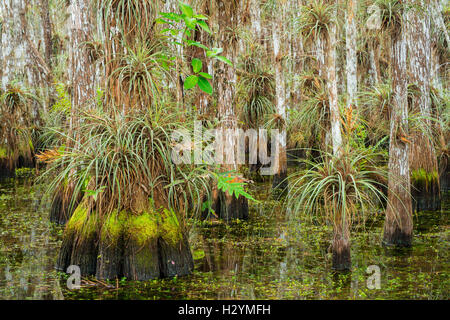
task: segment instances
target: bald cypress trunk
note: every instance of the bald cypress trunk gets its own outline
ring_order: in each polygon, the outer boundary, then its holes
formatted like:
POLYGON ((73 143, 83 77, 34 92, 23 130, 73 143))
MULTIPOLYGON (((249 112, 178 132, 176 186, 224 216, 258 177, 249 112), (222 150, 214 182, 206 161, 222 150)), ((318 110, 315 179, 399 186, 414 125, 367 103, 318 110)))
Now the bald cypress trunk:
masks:
POLYGON ((70 78, 72 85, 72 121, 72 129, 76 123, 76 113, 79 108, 85 107, 87 103, 91 102, 95 95, 95 91, 94 87, 95 81, 95 74, 94 61, 92 61, 91 56, 84 43, 92 39, 92 29, 91 2, 86 0, 71 0, 70 13, 71 28, 70 37, 71 50, 70 63, 70 78))
POLYGON ((380 83, 381 81, 380 67, 379 63, 380 51, 378 39, 374 36, 373 38, 369 40, 368 46, 369 54, 369 66, 370 84, 372 85, 376 85, 380 83))
POLYGON ((357 57, 356 53, 357 45, 357 31, 356 27, 357 19, 356 15, 357 9, 357 0, 349 0, 347 4, 347 8, 346 35, 346 62, 347 84, 347 106, 356 105, 357 101, 356 96, 358 88, 357 79, 357 57))
POLYGON ((329 100, 329 106, 331 130, 331 138, 333 154, 338 155, 341 153, 340 149, 342 145, 342 139, 340 118, 340 114, 338 102, 338 97, 336 73, 336 26, 334 23, 327 34, 326 48, 327 74, 327 84, 329 100))
MULTIPOLYGON (((435 149, 431 139, 432 133, 432 124, 430 118, 432 115, 430 93, 431 69, 431 53, 430 16, 416 11, 411 10, 408 14, 408 40, 410 76, 410 83, 414 83, 418 89, 418 94, 412 98, 412 112, 420 114, 423 118, 421 121, 422 130, 412 133, 410 153, 410 167, 412 178, 412 192, 414 209, 418 211, 425 210, 440 210, 440 196, 437 159, 435 149)), ((429 5, 424 1, 418 1, 425 9, 429 9, 429 5)))
POLYGON ((27 54, 26 42, 23 36, 21 21, 21 15, 25 9, 25 4, 24 0, 4 0, 0 2, 0 11, 2 22, 2 53, 3 57, 1 69, 2 69, 2 87, 4 90, 10 82, 17 79, 23 81, 26 76, 25 67, 27 59, 28 59, 27 54))
MULTIPOLYGON (((73 145, 73 141, 78 141, 79 137, 76 130, 78 123, 78 116, 80 111, 94 101, 95 93, 95 63, 85 44, 86 42, 91 40, 93 31, 92 24, 91 5, 89 0, 72 0, 69 7, 70 18, 69 19, 69 39, 70 43, 69 54, 69 79, 71 83, 72 90, 71 101, 71 114, 69 126, 69 134, 74 140, 67 141, 67 145, 73 145)), ((62 225, 66 224, 69 219, 81 200, 82 196, 81 194, 72 202, 74 186, 70 184, 60 188, 53 198, 50 215, 50 221, 62 225)))
MULTIPOLYGON (((332 152, 335 157, 335 161, 339 161, 342 155, 342 140, 340 116, 338 101, 338 97, 336 73, 336 48, 337 26, 333 22, 326 35, 326 53, 327 85, 329 101, 330 127, 332 152)), ((333 263, 333 268, 337 270, 349 270, 351 266, 349 228, 348 221, 339 213, 334 223, 332 247, 333 263)))
MULTIPOLYGON (((217 104, 218 116, 221 122, 221 129, 224 130, 223 139, 223 158, 224 162, 223 169, 227 171, 233 170, 238 172, 239 168, 237 163, 236 150, 237 139, 235 132, 237 125, 236 102, 236 73, 235 66, 237 59, 237 50, 238 43, 235 39, 230 38, 226 30, 233 29, 237 26, 240 7, 237 3, 221 0, 216 0, 211 10, 215 15, 215 22, 218 29, 218 46, 224 49, 222 54, 235 64, 232 66, 222 62, 217 62, 214 74, 217 86, 217 104)), ((219 191, 216 200, 216 212, 220 218, 227 221, 235 219, 248 219, 248 200, 241 196, 237 199, 233 196, 226 192, 219 191)))
POLYGON ((410 246, 412 241, 413 222, 412 219, 412 207, 410 189, 409 147, 408 124, 407 78, 407 60, 406 31, 403 26, 400 30, 394 30, 391 41, 391 56, 393 91, 393 100, 391 108, 390 123, 390 133, 388 191, 388 202, 384 227, 384 234, 383 243, 387 245, 410 246))
POLYGON ((286 131, 286 107, 287 102, 286 91, 285 75, 283 71, 283 63, 284 55, 286 55, 286 41, 283 41, 282 35, 284 34, 283 19, 287 12, 286 4, 280 3, 274 19, 272 33, 273 31, 273 57, 275 69, 276 109, 278 120, 278 127, 280 134, 277 147, 272 146, 272 152, 276 151, 275 160, 275 171, 273 179, 273 191, 276 193, 285 193, 288 187, 287 176, 286 131))

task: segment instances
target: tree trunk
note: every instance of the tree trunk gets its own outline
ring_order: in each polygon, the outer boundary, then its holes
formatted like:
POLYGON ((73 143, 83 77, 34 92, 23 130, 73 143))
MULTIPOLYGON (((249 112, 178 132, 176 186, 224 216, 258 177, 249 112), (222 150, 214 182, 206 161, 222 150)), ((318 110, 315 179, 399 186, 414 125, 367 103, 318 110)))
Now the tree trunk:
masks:
MULTIPOLYGON (((70 72, 70 78, 72 85, 72 111, 75 112, 83 107, 95 97, 95 71, 94 64, 84 43, 92 39, 92 29, 91 2, 87 0, 72 0, 70 14, 71 24, 70 41, 71 47, 70 72)), ((72 112, 72 119, 76 115, 72 112)), ((73 129, 74 123, 71 124, 73 129)))
POLYGON ((342 145, 341 125, 340 118, 340 114, 338 102, 337 82, 336 77, 336 26, 334 23, 327 34, 326 48, 327 68, 327 83, 329 99, 330 117, 331 135, 333 154, 339 156, 341 152, 340 149, 342 145))
POLYGON ((193 269, 193 259, 187 239, 174 213, 167 210, 155 212, 152 208, 138 215, 128 211, 114 212, 106 217, 101 217, 94 211, 90 212, 86 205, 86 201, 82 201, 67 224, 62 245, 57 262, 57 270, 65 271, 70 264, 80 266, 82 276, 89 276, 94 275, 98 279, 115 279, 123 277, 132 280, 142 281, 166 277, 183 276, 191 273, 193 269))
POLYGON ((24 40, 21 22, 21 15, 25 8, 25 4, 23 0, 2 0, 0 3, 0 9, 2 24, 2 52, 3 58, 1 67, 2 71, 1 87, 5 89, 8 84, 15 79, 23 81, 26 76, 25 67, 27 58, 26 49, 26 41, 24 40))
POLYGON ((350 233, 349 226, 347 221, 339 221, 343 218, 341 218, 335 222, 333 239, 332 246, 332 268, 336 270, 341 271, 351 270, 351 262, 350 239, 350 233))
POLYGON ((369 66, 370 84, 373 86, 378 84, 381 82, 381 78, 379 60, 380 53, 378 39, 375 37, 371 39, 370 38, 368 46, 369 52, 369 66))
MULTIPOLYGON (((210 11, 215 13, 216 17, 215 21, 219 30, 218 46, 224 49, 222 54, 234 63, 233 67, 223 62, 217 62, 216 68, 214 73, 217 86, 217 103, 218 115, 221 122, 221 129, 224 130, 223 151, 224 164, 222 167, 227 171, 233 170, 238 171, 238 166, 236 156, 236 139, 235 130, 237 127, 236 105, 235 96, 236 76, 235 65, 237 61, 237 44, 235 39, 230 39, 225 31, 229 28, 235 29, 237 23, 240 6, 233 2, 219 0, 215 1, 216 7, 210 11)), ((238 199, 228 193, 219 192, 218 199, 220 205, 216 208, 220 208, 217 213, 220 218, 228 221, 234 219, 248 219, 248 200, 242 196, 238 199)))
MULTIPOLYGON (((340 158, 342 153, 341 149, 342 145, 340 114, 338 102, 338 98, 336 72, 336 32, 337 27, 334 22, 327 33, 326 42, 327 80, 327 84, 329 99, 329 105, 332 147, 333 153, 336 159, 340 158)), ((334 224, 334 236, 332 245, 333 263, 333 268, 337 270, 347 270, 351 268, 350 244, 349 235, 349 228, 348 221, 342 221, 342 215, 340 214, 334 224)))
MULTIPOLYGON (((44 55, 46 63, 48 68, 51 69, 52 43, 52 30, 50 18, 49 4, 49 0, 41 0, 41 13, 42 25, 44 40, 44 50, 45 54, 44 55)), ((48 80, 50 83, 50 75, 48 75, 48 80)))
MULTIPOLYGON (((412 107, 413 112, 418 113, 424 118, 421 122, 424 130, 412 133, 410 153, 410 168, 412 175, 412 192, 414 209, 418 211, 427 210, 440 210, 440 195, 438 173, 438 167, 436 153, 431 139, 432 131, 432 122, 428 119, 432 116, 430 95, 431 67, 431 53, 430 16, 420 13, 411 10, 408 14, 408 41, 410 69, 410 82, 417 85, 419 92, 418 96, 413 96, 412 107)), ((428 7, 424 1, 419 1, 426 8, 428 7)))
POLYGON ((272 145, 272 152, 276 151, 275 160, 275 172, 272 185, 274 193, 285 193, 288 187, 287 176, 286 132, 286 105, 287 101, 286 96, 286 90, 285 75, 283 71, 283 61, 286 49, 281 38, 284 33, 283 22, 283 18, 286 13, 286 4, 279 4, 275 19, 273 23, 273 55, 275 70, 276 108, 276 112, 279 119, 278 129, 280 130, 280 134, 277 147, 272 145))
POLYGON ((388 192, 388 203, 386 211, 386 216, 384 228, 384 236, 383 243, 387 245, 410 246, 412 241, 412 232, 413 228, 412 215, 412 207, 410 191, 409 146, 408 127, 407 77, 407 56, 406 37, 404 28, 392 34, 391 45, 391 57, 393 88, 393 100, 390 119, 390 134, 388 192))
MULTIPOLYGON (((68 146, 73 145, 73 141, 78 141, 79 139, 76 129, 78 125, 78 113, 90 103, 94 101, 95 93, 95 66, 87 49, 84 43, 92 38, 92 18, 91 14, 90 1, 86 0, 72 0, 69 8, 70 12, 70 28, 69 33, 70 45, 69 76, 72 88, 71 113, 69 128, 69 135, 74 139, 66 141, 68 146)), ((55 223, 65 225, 71 216, 81 199, 82 195, 75 199, 72 205, 71 201, 73 194, 74 186, 70 184, 67 186, 60 188, 54 197, 51 207, 50 221, 55 223)))
POLYGON ((347 107, 351 106, 356 106, 357 103, 356 96, 358 88, 357 83, 357 56, 356 52, 357 44, 357 32, 356 23, 357 18, 356 14, 357 10, 357 0, 349 0, 347 4, 347 12, 346 35, 346 49, 347 53, 346 60, 347 86, 347 107))

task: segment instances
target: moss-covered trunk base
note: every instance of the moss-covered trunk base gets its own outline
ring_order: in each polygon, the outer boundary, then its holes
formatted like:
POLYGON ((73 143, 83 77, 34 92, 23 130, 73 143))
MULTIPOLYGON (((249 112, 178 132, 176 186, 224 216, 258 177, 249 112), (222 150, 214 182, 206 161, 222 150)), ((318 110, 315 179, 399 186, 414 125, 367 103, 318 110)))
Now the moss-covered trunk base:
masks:
POLYGON ((115 212, 103 218, 97 216, 95 212, 89 214, 83 202, 77 208, 68 222, 57 262, 57 270, 66 271, 69 265, 76 265, 80 267, 82 276, 94 276, 99 279, 113 279, 125 277, 130 280, 137 280, 142 281, 166 277, 183 276, 191 273, 194 266, 190 246, 174 213, 165 209, 161 212, 151 211, 136 215, 130 212, 115 212))

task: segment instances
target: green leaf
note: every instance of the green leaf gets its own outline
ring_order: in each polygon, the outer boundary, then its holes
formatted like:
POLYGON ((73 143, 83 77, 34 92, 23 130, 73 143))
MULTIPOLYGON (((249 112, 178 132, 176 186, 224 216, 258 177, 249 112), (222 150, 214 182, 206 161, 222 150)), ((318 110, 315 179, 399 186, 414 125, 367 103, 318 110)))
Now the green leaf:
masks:
POLYGON ((210 34, 212 34, 210 29, 206 22, 202 20, 198 20, 197 23, 201 28, 210 34))
POLYGON ((198 86, 199 86, 201 90, 210 95, 212 95, 213 90, 212 87, 208 81, 208 80, 203 77, 200 76, 198 79, 198 86))
POLYGON ((176 22, 180 22, 182 18, 181 15, 174 13, 168 13, 160 12, 160 15, 165 18, 171 20, 175 21, 176 22))
POLYGON ((190 46, 195 46, 201 48, 205 50, 209 50, 208 47, 207 47, 199 42, 190 40, 185 40, 183 39, 184 42, 190 46))
POLYGON ((207 79, 212 79, 213 77, 207 73, 201 72, 199 72, 199 75, 207 79))
POLYGON ((215 56, 215 58, 231 66, 233 66, 232 62, 230 60, 223 56, 215 56))
POLYGON ((195 18, 185 17, 184 20, 187 27, 192 30, 196 30, 195 29, 197 23, 197 20, 195 18))
POLYGON ((200 14, 198 15, 194 15, 194 19, 195 18, 198 20, 207 20, 209 19, 205 16, 200 14))
POLYGON ((184 89, 188 90, 194 87, 195 87, 198 82, 199 78, 197 76, 193 75, 192 75, 188 77, 187 77, 184 83, 184 89))
POLYGON ((214 57, 220 53, 224 51, 223 50, 222 48, 212 48, 212 49, 207 51, 206 53, 208 58, 214 57))
POLYGON ((194 73, 197 73, 201 71, 202 67, 202 61, 200 59, 194 58, 191 63, 193 70, 194 73))
POLYGON ((187 17, 192 18, 194 13, 192 8, 187 4, 183 3, 184 2, 179 1, 179 5, 181 12, 187 16, 187 17))

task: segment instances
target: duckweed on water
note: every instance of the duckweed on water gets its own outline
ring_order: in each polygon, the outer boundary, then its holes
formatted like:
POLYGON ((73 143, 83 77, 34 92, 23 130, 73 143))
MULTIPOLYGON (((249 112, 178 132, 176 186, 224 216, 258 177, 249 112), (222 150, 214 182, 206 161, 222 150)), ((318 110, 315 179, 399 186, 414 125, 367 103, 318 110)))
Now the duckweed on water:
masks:
MULTIPOLYGON (((386 249, 381 246, 383 219, 382 214, 368 222, 363 230, 355 230, 352 239, 352 253, 353 269, 351 273, 333 273, 331 266, 331 257, 328 251, 331 227, 316 225, 302 216, 288 222, 283 212, 266 203, 251 206, 251 219, 247 222, 241 221, 228 225, 216 221, 196 222, 191 231, 190 238, 195 259, 195 269, 193 275, 179 278, 136 282, 120 279, 118 291, 115 281, 104 284, 90 285, 96 281, 83 282, 83 289, 70 291, 66 287, 66 278, 55 272, 53 268, 60 243, 62 229, 48 224, 48 208, 38 202, 43 186, 32 186, 9 182, 0 186, 0 299, 232 299, 448 299, 450 284, 448 273, 449 231, 448 223, 449 203, 445 201, 442 212, 423 212, 415 216, 415 231, 414 244, 411 249, 386 249), (371 265, 378 265, 381 271, 381 290, 371 290, 367 288, 367 268, 371 265)), ((156 236, 154 217, 148 214, 134 221, 133 227, 145 230, 145 239, 156 236)), ((119 215, 112 216, 107 226, 110 235, 119 232, 122 220, 119 215)), ((267 195, 265 185, 256 185, 254 194, 267 195)))

